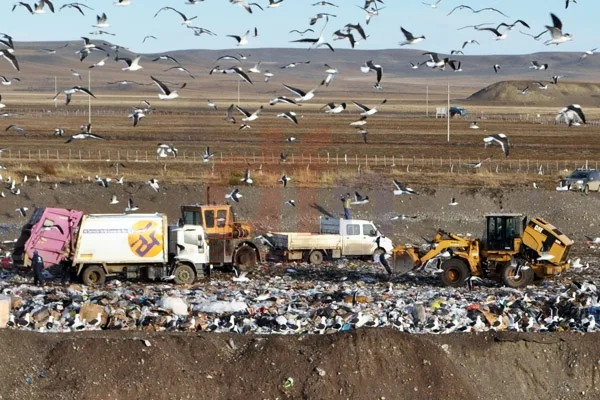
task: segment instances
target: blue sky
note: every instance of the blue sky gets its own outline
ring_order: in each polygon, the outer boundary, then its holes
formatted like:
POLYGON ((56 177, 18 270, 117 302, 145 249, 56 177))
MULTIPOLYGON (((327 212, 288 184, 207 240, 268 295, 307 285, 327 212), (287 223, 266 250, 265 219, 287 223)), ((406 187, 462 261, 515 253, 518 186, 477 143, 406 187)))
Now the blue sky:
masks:
MULTIPOLYGON (((363 0, 330 0, 341 7, 311 6, 317 0, 284 0, 278 8, 267 9, 268 0, 254 0, 265 8, 264 12, 257 9, 252 15, 239 6, 230 4, 228 0, 207 0, 196 5, 186 5, 184 0, 131 0, 132 5, 118 8, 112 4, 114 0, 77 0, 91 6, 95 11, 85 10, 85 17, 73 9, 57 10, 65 1, 54 0, 57 12, 31 16, 22 6, 11 12, 13 2, 4 1, 0 8, 0 24, 3 32, 11 35, 18 41, 67 40, 85 36, 112 41, 139 53, 157 52, 180 49, 221 49, 234 48, 236 43, 228 34, 241 35, 248 29, 259 28, 259 38, 252 38, 245 48, 266 47, 308 47, 288 42, 300 36, 287 33, 292 29, 302 30, 309 27, 309 18, 318 12, 328 12, 338 16, 330 20, 325 32, 327 37, 347 23, 361 22, 370 37, 358 45, 359 49, 399 48, 398 42, 403 39, 399 27, 403 26, 416 35, 425 35, 427 39, 417 48, 447 53, 452 49, 459 49, 465 40, 476 39, 482 44, 468 46, 465 54, 518 54, 550 50, 581 51, 600 46, 600 39, 593 29, 594 18, 600 14, 600 0, 582 0, 565 10, 563 0, 442 0, 436 10, 425 5, 419 0, 385 0, 385 9, 367 26, 364 22, 365 12, 356 6, 363 0), (546 24, 550 24, 550 12, 557 14, 563 21, 563 31, 573 34, 574 42, 548 47, 518 32, 520 27, 510 32, 506 41, 495 41, 491 32, 479 32, 472 29, 456 30, 462 26, 485 22, 500 23, 523 19, 533 28, 525 31, 537 34, 543 31, 546 24), (188 16, 199 16, 192 24, 209 29, 219 35, 215 37, 205 35, 197 37, 181 23, 181 17, 170 11, 163 11, 156 19, 152 16, 163 6, 174 7, 188 16), (117 36, 90 36, 96 13, 106 12, 111 27, 106 29, 117 36), (465 4, 476 8, 497 7, 511 18, 506 18, 496 13, 484 12, 475 15, 468 10, 458 10, 450 16, 445 15, 458 4, 465 4), (155 35, 158 40, 151 39, 142 45, 142 39, 147 35, 155 35)), ((334 48, 350 48, 347 41, 331 42, 334 48)), ((314 27, 317 35, 323 25, 322 19, 314 27)))

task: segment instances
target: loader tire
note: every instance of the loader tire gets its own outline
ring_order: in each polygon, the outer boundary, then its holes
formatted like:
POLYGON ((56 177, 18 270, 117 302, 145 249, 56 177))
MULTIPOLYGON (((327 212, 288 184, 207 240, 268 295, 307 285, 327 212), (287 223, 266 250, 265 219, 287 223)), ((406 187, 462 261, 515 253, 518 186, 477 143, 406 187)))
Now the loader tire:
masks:
POLYGON ((235 265, 243 271, 247 271, 251 268, 257 266, 257 258, 256 251, 251 247, 247 245, 243 245, 236 251, 235 256, 235 265))
POLYGON ((589 194, 590 188, 589 189, 589 185, 586 184, 583 189, 583 193, 585 194, 589 194))
POLYGON ((532 283, 535 277, 534 270, 530 267, 526 269, 521 268, 519 274, 519 278, 515 279, 516 266, 511 266, 510 264, 506 264, 500 268, 500 273, 501 279, 504 285, 508 287, 517 289, 526 287, 532 283))
POLYGON ((177 264, 174 270, 174 274, 175 276, 174 280, 176 284, 181 285, 189 285, 193 284, 196 278, 195 272, 193 268, 188 265, 184 264, 177 264))
POLYGON ((81 274, 81 279, 85 285, 101 285, 105 283, 106 276, 104 270, 101 266, 95 265, 90 265, 85 268, 81 274))
POLYGON ((321 265, 324 259, 324 256, 322 252, 318 250, 314 250, 309 254, 308 259, 309 263, 315 265, 321 265))
POLYGON ((451 287, 459 287, 464 286, 466 281, 470 275, 470 270, 468 266, 465 262, 460 259, 456 258, 452 258, 444 262, 443 261, 441 268, 443 271, 441 275, 441 279, 444 285, 451 287))

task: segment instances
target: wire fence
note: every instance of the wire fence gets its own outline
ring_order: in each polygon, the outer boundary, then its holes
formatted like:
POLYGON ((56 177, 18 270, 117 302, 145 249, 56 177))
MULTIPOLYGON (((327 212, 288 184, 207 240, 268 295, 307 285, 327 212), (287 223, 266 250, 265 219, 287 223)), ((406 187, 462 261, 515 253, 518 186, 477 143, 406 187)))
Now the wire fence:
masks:
POLYGON ((14 151, 8 149, 0 154, 0 162, 77 162, 86 163, 97 162, 144 163, 161 165, 170 164, 203 164, 240 166, 249 164, 260 165, 331 166, 336 167, 353 166, 359 168, 394 168, 400 170, 413 171, 417 169, 434 172, 466 172, 480 169, 496 173, 531 173, 546 174, 563 173, 579 168, 589 168, 598 169, 598 160, 542 160, 520 159, 472 159, 444 157, 432 158, 398 155, 387 156, 332 153, 328 152, 316 153, 288 153, 284 161, 278 153, 251 153, 237 154, 220 152, 214 154, 206 163, 203 153, 183 151, 176 157, 161 158, 157 156, 156 152, 143 150, 103 151, 62 150, 14 151))
MULTIPOLYGON (((482 112, 472 112, 463 117, 457 116, 452 117, 452 120, 484 120, 514 122, 527 122, 537 124, 565 124, 559 123, 555 120, 556 114, 551 115, 542 113, 536 114, 530 113, 524 114, 504 113, 497 113, 489 114, 482 112)), ((26 114, 28 118, 61 117, 88 117, 88 109, 69 109, 61 108, 57 109, 49 107, 47 108, 39 108, 23 109, 19 110, 19 114, 26 114)), ((423 118, 436 118, 436 107, 431 108, 430 112, 410 112, 406 113, 398 112, 390 112, 384 116, 388 118, 404 118, 408 119, 423 118)), ((94 116, 101 117, 123 116, 125 114, 122 109, 111 108, 95 108, 90 115, 94 116)), ((206 113, 207 109, 202 109, 200 103, 198 110, 189 109, 162 111, 155 111, 155 113, 174 115, 201 115, 206 113)), ((593 126, 600 126, 600 120, 588 120, 586 125, 593 126)), ((130 109, 124 105, 123 109, 130 109)))

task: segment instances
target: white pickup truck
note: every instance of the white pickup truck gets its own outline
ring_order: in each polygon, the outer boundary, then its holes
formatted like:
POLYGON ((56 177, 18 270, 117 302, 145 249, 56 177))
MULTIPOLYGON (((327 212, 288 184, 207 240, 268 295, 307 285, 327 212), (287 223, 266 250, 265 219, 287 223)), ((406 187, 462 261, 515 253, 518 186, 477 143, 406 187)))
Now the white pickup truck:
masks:
POLYGON ((326 259, 335 259, 343 257, 351 257, 358 258, 371 257, 377 254, 391 253, 393 248, 392 241, 380 233, 371 221, 324 218, 320 218, 320 228, 318 233, 291 232, 273 232, 268 235, 276 253, 291 261, 296 260, 304 260, 316 265, 320 264, 326 259))

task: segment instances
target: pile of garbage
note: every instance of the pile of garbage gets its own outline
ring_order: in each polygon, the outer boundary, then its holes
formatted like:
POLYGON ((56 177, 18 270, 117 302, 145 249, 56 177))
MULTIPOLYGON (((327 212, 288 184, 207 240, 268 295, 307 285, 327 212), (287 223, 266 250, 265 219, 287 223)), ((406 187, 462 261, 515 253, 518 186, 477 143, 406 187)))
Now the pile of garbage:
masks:
MULTIPOLYGON (((510 289, 495 283, 457 289, 442 287, 436 277, 415 274, 391 279, 375 265, 332 264, 318 268, 300 264, 295 266, 263 265, 245 279, 232 280, 229 274, 222 274, 189 287, 182 287, 167 283, 139 283, 114 280, 101 287, 89 287, 78 284, 37 286, 31 285, 31 278, 7 274, 0 276, 0 293, 9 301, 8 328, 49 332, 66 332, 107 329, 158 331, 204 331, 267 334, 325 334, 365 327, 387 327, 410 333, 445 334, 455 332, 513 331, 522 332, 571 331, 596 331, 600 320, 599 292, 595 282, 583 276, 564 277, 522 290, 510 289)), ((586 271, 588 277, 597 276, 593 266, 586 271)))

